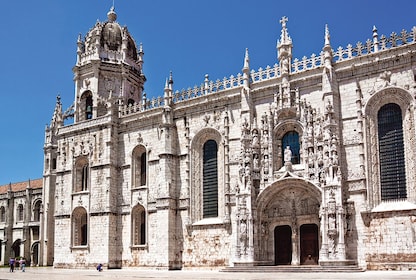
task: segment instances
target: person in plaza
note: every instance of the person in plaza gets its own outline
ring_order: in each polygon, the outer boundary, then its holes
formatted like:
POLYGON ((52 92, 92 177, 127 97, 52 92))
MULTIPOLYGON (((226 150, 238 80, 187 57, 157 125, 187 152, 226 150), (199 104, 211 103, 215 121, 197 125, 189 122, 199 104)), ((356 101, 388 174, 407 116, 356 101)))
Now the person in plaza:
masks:
POLYGON ((13 258, 12 256, 9 260, 10 272, 14 272, 15 262, 14 256, 13 258))
POLYGON ((101 262, 97 267, 96 269, 100 272, 103 270, 101 262))
POLYGON ((24 257, 22 257, 19 262, 21 271, 24 272, 25 272, 26 261, 24 257))

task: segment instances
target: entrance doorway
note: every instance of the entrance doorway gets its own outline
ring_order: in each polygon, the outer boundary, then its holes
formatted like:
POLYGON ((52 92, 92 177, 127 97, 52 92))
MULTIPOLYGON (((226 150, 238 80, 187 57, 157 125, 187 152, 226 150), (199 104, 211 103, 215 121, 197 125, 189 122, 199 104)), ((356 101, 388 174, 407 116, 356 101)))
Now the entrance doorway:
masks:
POLYGON ((17 239, 13 244, 11 248, 11 257, 16 257, 21 256, 20 250, 21 240, 19 239, 17 239))
POLYGON ((278 265, 290 265, 292 260, 292 230, 290 226, 286 225, 282 226, 279 226, 275 227, 274 233, 275 249, 275 264, 278 265))
POLYGON ((33 255, 32 253, 32 258, 31 265, 34 266, 38 266, 39 264, 39 243, 35 243, 34 245, 33 243, 32 249, 33 255))
POLYGON ((319 251, 318 247, 318 226, 315 224, 305 224, 300 227, 300 252, 301 250, 300 259, 300 264, 309 265, 314 265, 318 264, 319 251))

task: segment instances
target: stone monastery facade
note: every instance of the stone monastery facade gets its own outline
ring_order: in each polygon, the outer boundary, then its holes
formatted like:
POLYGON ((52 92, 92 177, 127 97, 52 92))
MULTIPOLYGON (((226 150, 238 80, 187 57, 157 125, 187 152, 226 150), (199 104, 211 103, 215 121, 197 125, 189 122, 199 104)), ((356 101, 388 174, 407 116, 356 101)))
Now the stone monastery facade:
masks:
POLYGON ((69 268, 94 266, 102 262, 107 268, 144 267, 173 269, 220 268, 231 266, 283 265, 356 266, 366 269, 401 269, 416 268, 416 145, 415 141, 416 29, 380 37, 375 26, 370 40, 334 50, 331 46, 329 28, 325 28, 321 54, 298 60, 292 57, 293 43, 288 33, 287 18, 281 19, 281 34, 277 45, 278 63, 256 71, 251 69, 248 50, 242 58, 242 74, 210 82, 208 75, 201 86, 174 92, 172 75, 167 79, 163 97, 148 99, 144 92, 146 79, 143 69, 144 48, 137 45, 126 28, 119 25, 115 11, 111 8, 106 22, 98 22, 77 44, 77 61, 74 68, 75 96, 73 106, 64 111, 58 96, 52 120, 45 133, 43 186, 42 197, 38 196, 39 188, 16 190, 18 197, 14 199, 10 188, 0 193, 0 230, 2 261, 17 247, 12 243, 19 239, 20 252, 35 264, 69 268), (26 222, 15 222, 20 204, 24 206, 26 222), (31 226, 38 223, 39 235, 30 232, 31 226), (73 118, 73 124, 63 123, 68 118, 73 118))

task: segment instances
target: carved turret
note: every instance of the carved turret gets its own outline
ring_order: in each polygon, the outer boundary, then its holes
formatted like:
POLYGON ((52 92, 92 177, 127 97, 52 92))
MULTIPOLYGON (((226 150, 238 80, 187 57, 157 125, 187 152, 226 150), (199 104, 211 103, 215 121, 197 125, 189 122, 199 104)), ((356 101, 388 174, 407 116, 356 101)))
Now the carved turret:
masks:
POLYGON ((145 83, 146 79, 143 73, 143 59, 144 53, 142 45, 138 49, 134 40, 126 27, 122 27, 117 21, 117 16, 113 6, 108 13, 106 22, 97 22, 93 28, 87 33, 84 40, 79 36, 77 42, 77 63, 73 69, 75 85, 75 122, 96 118, 111 113, 118 112, 109 106, 108 102, 114 102, 110 99, 117 97, 120 103, 132 105, 141 103, 145 83))
POLYGON ((290 108, 295 106, 296 100, 295 93, 291 89, 290 82, 290 78, 292 54, 292 50, 293 46, 292 41, 288 33, 286 25, 288 18, 284 17, 279 21, 282 25, 280 40, 278 40, 277 45, 278 57, 281 75, 281 82, 280 86, 279 91, 275 96, 275 103, 278 109, 290 108))

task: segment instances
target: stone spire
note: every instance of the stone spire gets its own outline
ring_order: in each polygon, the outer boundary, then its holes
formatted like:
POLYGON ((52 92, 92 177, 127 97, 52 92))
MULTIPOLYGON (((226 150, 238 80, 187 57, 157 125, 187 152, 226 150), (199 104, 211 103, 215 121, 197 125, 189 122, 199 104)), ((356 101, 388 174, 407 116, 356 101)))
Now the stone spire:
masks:
POLYGON ((244 65, 242 70, 243 74, 243 83, 245 88, 249 88, 250 78, 250 70, 249 61, 250 63, 248 48, 246 48, 244 61, 244 65))
POLYGON ((373 27, 373 38, 374 52, 378 52, 379 50, 379 43, 377 29, 375 25, 373 27))
POLYGON ((169 80, 167 77, 165 84, 164 93, 164 99, 165 107, 168 107, 172 105, 173 86, 173 78, 172 71, 171 71, 169 76, 169 80))
POLYGON ((292 50, 293 46, 292 41, 288 33, 286 25, 288 19, 285 15, 280 21, 282 25, 280 40, 278 40, 277 45, 277 49, 278 53, 277 55, 278 59, 280 62, 280 66, 282 74, 282 75, 291 73, 290 72, 290 68, 292 56, 292 50))
MULTIPOLYGON (((324 55, 324 65, 330 72, 333 72, 328 69, 332 69, 332 61, 333 57, 332 48, 330 42, 330 35, 328 26, 326 23, 325 28, 325 35, 323 51, 324 55)), ((332 73, 331 74, 332 77, 332 73)))
POLYGON ((59 95, 58 94, 57 98, 56 103, 53 115, 50 126, 54 128, 57 127, 57 128, 62 126, 63 125, 63 121, 62 106, 61 99, 59 95))

